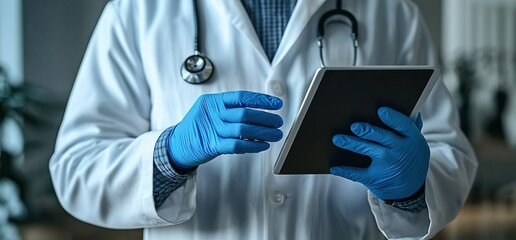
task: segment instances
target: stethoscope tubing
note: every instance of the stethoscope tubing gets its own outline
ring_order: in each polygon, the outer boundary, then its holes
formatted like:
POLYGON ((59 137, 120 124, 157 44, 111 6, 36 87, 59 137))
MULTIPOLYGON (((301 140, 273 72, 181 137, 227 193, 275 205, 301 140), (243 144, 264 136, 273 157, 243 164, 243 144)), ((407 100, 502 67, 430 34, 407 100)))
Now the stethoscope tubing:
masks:
MULTIPOLYGON (((184 81, 193 84, 200 84, 206 82, 212 77, 214 70, 214 66, 211 60, 202 54, 200 47, 202 45, 200 39, 200 24, 197 0, 193 0, 194 18, 195 23, 194 26, 194 54, 188 57, 182 64, 180 73, 184 81), (193 61, 198 59, 202 65, 200 69, 197 69, 197 61, 193 61), (190 63, 195 62, 194 65, 190 63)), ((357 66, 357 58, 359 45, 358 36, 358 22, 353 14, 346 10, 342 9, 341 2, 340 0, 336 0, 336 8, 325 13, 321 17, 318 22, 317 43, 319 50, 320 59, 322 67, 325 67, 323 48, 324 48, 324 41, 325 27, 327 20, 331 17, 338 15, 346 17, 351 22, 351 36, 353 47, 354 56, 353 57, 353 66, 357 66)))

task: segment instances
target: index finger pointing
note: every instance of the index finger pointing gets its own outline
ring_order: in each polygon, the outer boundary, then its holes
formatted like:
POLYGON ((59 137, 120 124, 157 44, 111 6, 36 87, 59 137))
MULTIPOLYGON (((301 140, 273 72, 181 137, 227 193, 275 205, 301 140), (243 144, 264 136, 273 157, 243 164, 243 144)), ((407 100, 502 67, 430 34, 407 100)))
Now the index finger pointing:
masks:
POLYGON ((235 91, 233 92, 227 92, 223 93, 222 98, 224 103, 226 107, 231 108, 245 107, 272 110, 277 110, 281 108, 283 104, 282 100, 276 97, 260 93, 253 92, 247 91, 235 91))

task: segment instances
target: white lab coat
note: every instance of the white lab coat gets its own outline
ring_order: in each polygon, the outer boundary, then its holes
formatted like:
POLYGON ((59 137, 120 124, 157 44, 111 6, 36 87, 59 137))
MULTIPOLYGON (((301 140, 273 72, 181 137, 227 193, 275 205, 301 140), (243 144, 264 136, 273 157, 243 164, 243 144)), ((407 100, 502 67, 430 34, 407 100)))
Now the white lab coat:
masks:
MULTIPOLYGON (((155 142, 163 130, 178 123, 201 94, 237 90, 264 92, 284 99, 284 108, 278 112, 285 121, 283 132, 288 132, 315 70, 320 66, 316 37, 316 26, 320 15, 336 6, 334 1, 316 0, 298 0, 273 61, 269 62, 240 0, 204 0, 199 3, 203 52, 215 63, 215 74, 209 82, 199 85, 188 84, 180 78, 180 67, 185 58, 193 53, 194 21, 192 1, 180 0, 114 0, 107 5, 93 35, 75 83, 58 137, 55 152, 49 165, 57 196, 64 208, 76 218, 95 225, 111 228, 145 228, 144 236, 146 240, 176 239, 379 239, 382 231, 388 238, 431 237, 456 216, 466 198, 474 177, 477 165, 472 149, 460 131, 456 112, 443 82, 439 82, 421 111, 424 122, 423 132, 430 146, 431 156, 425 191, 428 209, 416 214, 403 211, 383 203, 359 184, 331 175, 305 176, 274 176, 272 169, 282 144, 273 142, 270 150, 257 154, 221 156, 198 168, 196 175, 188 179, 185 185, 174 191, 161 208, 155 209, 153 198, 153 153, 155 142)), ((435 64, 435 58, 426 28, 414 4, 404 0, 344 0, 343 7, 355 14, 359 22, 360 34, 359 65, 402 65, 435 64)), ((332 24, 327 29, 327 62, 350 66, 353 58, 348 26, 342 24, 332 24)))

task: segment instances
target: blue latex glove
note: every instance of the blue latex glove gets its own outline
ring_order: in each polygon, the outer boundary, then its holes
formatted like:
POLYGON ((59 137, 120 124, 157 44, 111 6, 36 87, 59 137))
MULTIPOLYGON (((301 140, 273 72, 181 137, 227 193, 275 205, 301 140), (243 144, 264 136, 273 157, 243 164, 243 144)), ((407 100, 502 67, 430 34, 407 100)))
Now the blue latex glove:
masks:
POLYGON ((283 104, 281 99, 263 94, 243 91, 214 94, 201 95, 184 118, 175 128, 167 140, 167 149, 174 163, 183 169, 194 168, 209 161, 222 154, 234 154, 255 153, 267 150, 270 146, 268 142, 275 142, 280 140, 284 134, 278 129, 283 123, 282 118, 278 115, 256 109, 279 110, 283 104))
POLYGON ((358 137, 346 135, 334 135, 333 140, 334 144, 339 147, 360 154, 366 155, 372 158, 372 164, 367 168, 339 167, 330 168, 331 173, 363 184, 380 199, 385 200, 400 200, 411 196, 421 189, 425 181, 429 165, 430 152, 429 147, 424 137, 421 133, 422 123, 420 115, 415 122, 406 116, 392 109, 385 107, 378 109, 378 114, 382 122, 396 131, 394 132, 365 123, 353 123, 350 130, 358 137))

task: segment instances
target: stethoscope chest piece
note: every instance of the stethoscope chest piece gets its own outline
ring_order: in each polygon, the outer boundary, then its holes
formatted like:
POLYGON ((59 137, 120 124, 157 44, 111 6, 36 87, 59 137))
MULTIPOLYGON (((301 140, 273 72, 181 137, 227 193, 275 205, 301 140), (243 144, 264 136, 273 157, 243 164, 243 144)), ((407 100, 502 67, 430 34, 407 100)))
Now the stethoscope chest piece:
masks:
POLYGON ((203 83, 210 79, 213 73, 214 67, 211 61, 207 57, 203 56, 198 52, 194 54, 185 59, 185 60, 181 67, 181 75, 184 81, 193 84, 198 84, 203 83))

